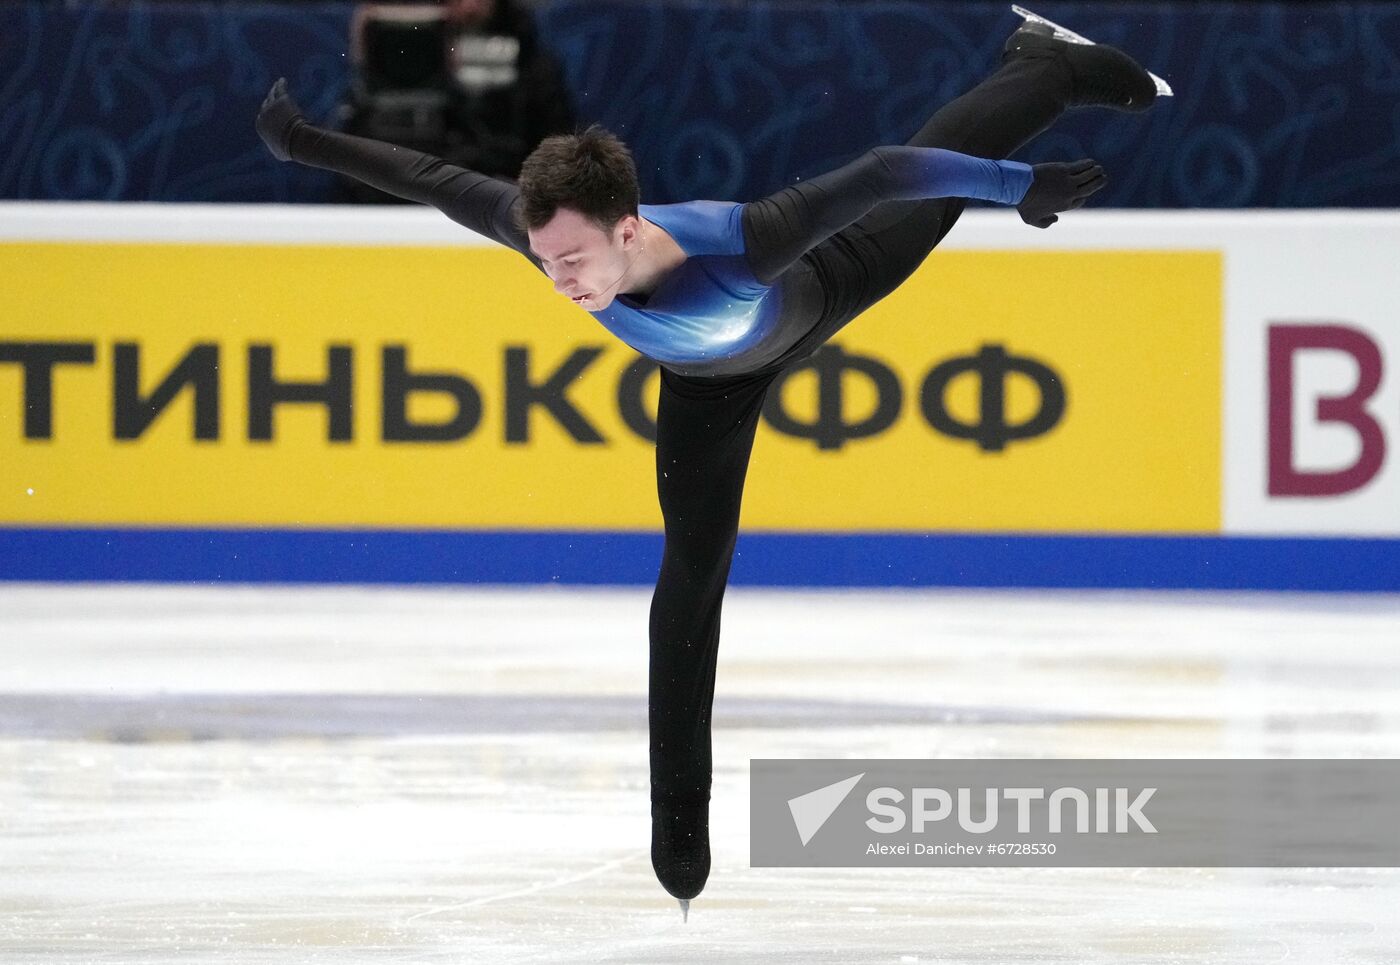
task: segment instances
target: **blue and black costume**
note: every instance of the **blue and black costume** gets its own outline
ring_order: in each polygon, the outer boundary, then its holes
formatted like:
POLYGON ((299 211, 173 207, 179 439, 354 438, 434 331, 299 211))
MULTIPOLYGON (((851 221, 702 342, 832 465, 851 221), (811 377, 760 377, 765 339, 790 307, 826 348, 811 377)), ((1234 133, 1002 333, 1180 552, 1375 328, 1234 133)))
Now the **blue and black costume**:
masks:
MULTIPOLYGON (((1072 103, 1076 81, 1065 59, 1035 47, 1007 53, 995 74, 936 113, 904 146, 876 148, 844 167, 747 204, 702 202, 641 208, 640 214, 672 235, 689 257, 644 300, 623 294, 595 317, 616 336, 661 365, 656 457, 658 491, 665 524, 665 549, 650 613, 650 699, 651 775, 654 817, 686 816, 679 826, 703 826, 712 775, 710 722, 722 602, 735 544, 745 475, 764 396, 779 373, 808 357, 841 328, 904 281, 952 228, 969 197, 1015 205, 1032 185, 1032 170, 1024 164, 982 158, 1005 158, 1053 122, 1072 103)), ((401 197, 435 206, 453 220, 536 261, 512 213, 520 195, 514 185, 447 164, 435 157, 302 124, 284 139, 291 159, 348 174, 401 197)))
MULTIPOLYGON (((846 281, 827 278, 808 254, 871 212, 892 202, 971 197, 1012 205, 1022 200, 1032 182, 1031 167, 1020 162, 988 160, 930 146, 877 147, 840 169, 749 204, 707 201, 640 207, 639 216, 666 230, 688 257, 647 298, 620 293, 606 309, 591 314, 619 339, 673 373, 697 378, 747 374, 792 359, 796 346, 812 343, 813 328, 831 329, 834 311, 846 316, 855 314, 828 290, 846 281)), ((520 194, 515 186, 447 163, 438 158, 369 139, 303 125, 294 130, 288 146, 293 159, 346 173, 389 192, 436 206, 454 220, 523 254, 539 267, 526 235, 512 218, 520 194)), ((877 257, 858 259, 845 271, 829 263, 839 276, 858 266, 873 278, 890 273, 877 257)))

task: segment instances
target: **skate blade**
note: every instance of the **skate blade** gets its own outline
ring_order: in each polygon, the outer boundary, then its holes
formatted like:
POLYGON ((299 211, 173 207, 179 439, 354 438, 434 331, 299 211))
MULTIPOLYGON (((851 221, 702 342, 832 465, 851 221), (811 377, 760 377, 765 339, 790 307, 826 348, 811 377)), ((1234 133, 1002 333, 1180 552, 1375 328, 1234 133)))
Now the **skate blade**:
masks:
POLYGON ((677 899, 683 914, 683 923, 688 921, 689 900, 681 899, 677 899))
MULTIPOLYGON (((1026 22, 1045 25, 1052 29, 1055 38, 1069 43, 1093 46, 1095 42, 1056 23, 1018 5, 1013 5, 1012 9, 1014 13, 1023 18, 1026 22)), ((1158 96, 1175 96, 1172 88, 1164 79, 1148 70, 1149 75, 1155 84, 1158 96)))

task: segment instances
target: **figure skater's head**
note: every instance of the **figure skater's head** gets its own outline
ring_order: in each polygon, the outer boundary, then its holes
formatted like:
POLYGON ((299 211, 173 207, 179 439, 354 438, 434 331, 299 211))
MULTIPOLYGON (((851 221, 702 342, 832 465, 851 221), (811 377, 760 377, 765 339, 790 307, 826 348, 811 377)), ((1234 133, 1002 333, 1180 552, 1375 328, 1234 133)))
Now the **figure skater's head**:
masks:
POLYGON ((518 213, 532 250, 555 285, 556 290, 589 311, 602 311, 613 301, 643 248, 642 223, 638 214, 639 190, 635 165, 629 149, 615 135, 594 124, 579 134, 547 137, 524 162, 518 181, 523 201, 518 213))

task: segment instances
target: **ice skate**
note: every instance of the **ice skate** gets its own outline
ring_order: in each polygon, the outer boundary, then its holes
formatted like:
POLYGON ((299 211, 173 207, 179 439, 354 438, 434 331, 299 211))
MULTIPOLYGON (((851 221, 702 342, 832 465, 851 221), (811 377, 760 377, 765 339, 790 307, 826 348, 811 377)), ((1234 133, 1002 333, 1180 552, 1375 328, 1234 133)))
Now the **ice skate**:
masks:
POLYGON ((667 892, 679 900, 683 915, 688 920, 689 901, 701 892, 707 880, 710 868, 710 856, 708 826, 708 803, 697 806, 675 807, 653 804, 652 864, 658 879, 667 892))
POLYGON ((1150 108, 1158 96, 1173 96, 1173 91, 1166 81, 1142 67, 1131 57, 1115 47, 1099 44, 1021 7, 1013 5, 1013 10, 1026 21, 1008 40, 1004 49, 1004 57, 1014 56, 1020 51, 1056 49, 1064 54, 1073 74, 1075 88, 1072 104, 1076 106, 1103 106, 1131 112, 1141 112, 1150 108))

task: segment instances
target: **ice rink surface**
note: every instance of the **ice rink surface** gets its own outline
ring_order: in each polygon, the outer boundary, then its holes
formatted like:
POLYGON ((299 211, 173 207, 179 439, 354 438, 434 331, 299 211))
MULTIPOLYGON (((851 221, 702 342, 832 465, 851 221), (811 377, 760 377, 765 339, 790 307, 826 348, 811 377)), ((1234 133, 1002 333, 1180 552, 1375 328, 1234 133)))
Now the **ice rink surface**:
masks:
POLYGON ((347 963, 361 962, 892 963, 1393 963, 1400 960, 1400 871, 1348 869, 751 869, 748 865, 748 759, 760 757, 1400 757, 1400 600, 1394 597, 903 591, 729 591, 717 686, 711 880, 685 924, 648 865, 645 590, 122 587, 0 586, 0 963, 120 962, 347 963))

